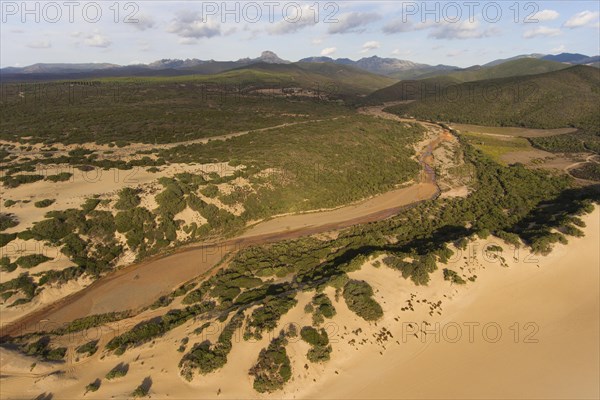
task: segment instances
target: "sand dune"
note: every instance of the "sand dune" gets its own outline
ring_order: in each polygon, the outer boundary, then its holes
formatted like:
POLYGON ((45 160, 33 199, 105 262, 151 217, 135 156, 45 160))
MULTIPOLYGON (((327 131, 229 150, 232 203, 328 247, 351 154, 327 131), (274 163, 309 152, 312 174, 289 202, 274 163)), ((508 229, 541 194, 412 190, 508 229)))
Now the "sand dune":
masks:
MULTIPOLYGON (((151 398, 224 398, 228 399, 257 398, 363 399, 370 398, 599 398, 599 272, 600 208, 592 213, 586 217, 586 238, 571 238, 568 246, 560 246, 548 257, 534 256, 523 250, 515 255, 504 245, 508 268, 484 251, 485 244, 500 242, 494 239, 474 242, 446 266, 467 277, 477 275, 476 281, 465 286, 453 285, 443 280, 441 269, 435 272, 428 287, 418 287, 402 278, 397 271, 368 262, 361 270, 351 273, 352 277, 369 281, 385 313, 378 323, 367 323, 351 312, 342 300, 334 302, 338 314, 326 323, 333 349, 332 359, 324 364, 310 364, 305 357, 307 345, 300 340, 291 342, 287 348, 292 364, 293 378, 283 390, 269 395, 258 395, 252 388, 252 379, 247 374, 261 348, 267 346, 269 335, 257 342, 242 341, 240 330, 236 333, 228 364, 217 372, 187 382, 179 376, 178 363, 183 354, 176 351, 182 338, 189 337, 191 344, 208 339, 215 341, 220 329, 211 329, 199 336, 190 332, 204 321, 191 321, 167 333, 163 338, 128 351, 122 356, 97 354, 90 358, 77 361, 68 355, 69 362, 53 367, 64 374, 28 374, 25 367, 30 360, 18 361, 12 353, 7 375, 2 381, 2 398, 29 398, 49 391, 57 398, 79 398, 86 384, 102 377, 119 362, 129 363, 130 369, 126 377, 113 381, 103 380, 99 392, 86 394, 86 398, 126 398, 145 377, 152 377, 151 398), (415 311, 401 311, 408 301, 412 302, 415 311), (385 328, 391 335, 382 337, 385 328)), ((302 310, 314 293, 298 294, 298 305, 282 318, 275 332, 292 322, 301 326, 310 324, 310 316, 302 310)), ((83 338, 71 337, 67 345, 74 347, 83 338)), ((160 310, 149 311, 136 319, 150 318, 160 310)), ((330 287, 326 293, 333 299, 333 291, 330 287)))

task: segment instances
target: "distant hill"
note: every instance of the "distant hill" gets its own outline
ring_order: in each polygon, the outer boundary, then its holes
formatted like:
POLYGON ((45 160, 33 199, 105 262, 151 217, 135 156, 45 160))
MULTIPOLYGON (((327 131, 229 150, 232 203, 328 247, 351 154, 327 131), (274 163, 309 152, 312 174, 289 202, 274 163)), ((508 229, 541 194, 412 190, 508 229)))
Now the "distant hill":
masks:
POLYGON ((275 64, 259 63, 241 67, 212 76, 216 80, 224 79, 230 81, 254 83, 258 85, 279 85, 290 88, 295 87, 321 91, 326 94, 333 95, 365 95, 373 91, 390 85, 396 82, 394 79, 375 74, 349 66, 330 63, 311 63, 299 62, 290 64, 275 64))
POLYGON ((459 80, 448 76, 439 76, 418 80, 403 80, 392 85, 375 91, 364 98, 361 104, 367 105, 372 104, 380 104, 390 102, 416 100, 426 97, 426 93, 434 91, 438 92, 442 89, 461 83, 459 80))
POLYGON ((483 65, 485 67, 490 67, 498 65, 507 62, 525 58, 529 58, 538 59, 542 58, 546 55, 545 54, 537 53, 534 53, 530 54, 526 54, 518 55, 513 57, 502 59, 498 59, 483 65))
POLYGON ((552 61, 564 63, 575 64, 589 64, 600 61, 600 56, 596 56, 592 57, 586 55, 575 53, 562 53, 557 55, 546 55, 541 59, 552 61))
POLYGON ((520 58, 490 67, 483 67, 477 66, 459 71, 450 72, 445 74, 435 74, 431 77, 412 80, 404 80, 386 88, 375 91, 365 98, 364 104, 378 104, 386 102, 412 100, 416 100, 420 99, 429 92, 435 91, 465 82, 520 76, 532 75, 564 69, 569 67, 569 65, 532 58, 520 58))
POLYGON ((394 58, 383 58, 376 56, 366 58, 362 58, 356 61, 351 60, 347 58, 341 58, 335 59, 327 57, 311 57, 302 59, 298 62, 313 63, 321 63, 325 62, 351 66, 365 70, 374 73, 389 76, 398 79, 409 79, 428 72, 454 70, 458 67, 442 65, 433 66, 425 64, 417 63, 407 60, 402 60, 394 58))
POLYGON ((112 64, 36 64, 21 68, 11 67, 0 69, 0 76, 3 81, 59 80, 72 79, 88 79, 108 77, 147 76, 177 76, 193 74, 215 74, 243 66, 251 65, 256 63, 289 64, 291 61, 283 60, 271 51, 264 51, 258 58, 243 58, 236 61, 224 61, 189 59, 184 60, 178 59, 163 59, 147 64, 139 64, 123 66, 112 64))
MULTIPOLYGON (((465 82, 516 76, 531 75, 554 71, 570 67, 569 65, 556 62, 533 58, 519 58, 514 60, 491 66, 474 66, 463 70, 444 73, 436 72, 430 75, 437 76, 444 76, 452 78, 458 81, 465 82)), ((428 75, 423 75, 418 79, 428 78, 428 75)))
POLYGON ((533 128, 548 128, 577 127, 588 133, 600 134, 600 115, 597 108, 600 103, 600 70, 587 66, 575 66, 561 70, 535 75, 504 78, 463 83, 452 87, 452 90, 429 93, 414 102, 391 107, 387 109, 397 114, 431 120, 497 126, 519 126, 533 128))

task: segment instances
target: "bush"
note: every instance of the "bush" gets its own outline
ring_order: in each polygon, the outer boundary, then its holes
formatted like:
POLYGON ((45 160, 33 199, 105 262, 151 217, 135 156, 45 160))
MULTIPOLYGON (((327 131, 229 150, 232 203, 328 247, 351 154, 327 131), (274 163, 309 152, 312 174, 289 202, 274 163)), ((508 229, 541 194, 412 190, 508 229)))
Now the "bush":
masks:
POLYGON ((311 326, 304 326, 300 331, 300 336, 304 341, 312 346, 327 346, 329 343, 329 338, 325 329, 321 329, 321 331, 317 330, 311 326))
POLYGON ((17 202, 13 200, 9 199, 4 201, 4 206, 8 208, 9 207, 13 206, 13 205, 17 204, 17 202))
POLYGON ((136 207, 140 204, 141 200, 138 194, 138 190, 133 189, 128 187, 122 189, 119 193, 119 198, 115 204, 115 208, 119 210, 128 210, 132 209, 136 207))
POLYGON ((81 209, 87 214, 95 209, 101 202, 101 199, 89 198, 81 205, 81 209))
POLYGON ((113 338, 106 344, 106 349, 112 351, 120 350, 124 352, 128 347, 140 345, 163 335, 170 330, 184 323, 188 320, 196 316, 212 310, 215 306, 214 302, 204 302, 199 304, 181 309, 177 309, 171 310, 164 315, 160 317, 144 321, 135 326, 131 330, 113 338))
POLYGON ((129 364, 127 364, 120 363, 107 373, 105 377, 107 380, 111 380, 126 376, 128 372, 129 368, 129 364))
POLYGON ((285 347, 288 341, 282 333, 280 336, 272 340, 267 348, 261 350, 256 364, 250 369, 249 374, 255 377, 253 385, 254 389, 260 393, 272 392, 283 388, 286 382, 290 380, 292 373, 290 360, 287 354, 285 347))
POLYGON ((96 353, 98 349, 97 345, 98 341, 97 340, 93 340, 86 343, 78 347, 77 346, 76 352, 82 354, 87 353, 88 357, 96 353))
POLYGON ((50 338, 47 336, 43 336, 36 341, 27 345, 24 349, 24 351, 27 355, 32 356, 40 357, 43 359, 50 361, 59 361, 63 359, 66 353, 67 349, 66 347, 54 348, 50 347, 50 338))
POLYGON ((145 397, 147 396, 152 385, 152 381, 150 377, 146 377, 142 382, 132 393, 132 397, 137 398, 141 397, 145 397))
POLYGON ((45 256, 41 254, 30 254, 32 255, 22 256, 16 259, 16 264, 23 268, 32 268, 42 263, 47 261, 52 260, 52 258, 45 256))
POLYGON ((258 339, 262 338, 262 332, 266 330, 269 331, 273 330, 276 326, 281 317, 297 304, 297 300, 293 297, 295 295, 290 295, 282 297, 273 297, 265 301, 264 305, 255 309, 250 316, 247 323, 244 338, 247 339, 254 337, 258 339))
POLYGON ((215 198, 219 194, 219 190, 217 186, 213 184, 209 184, 199 192, 205 196, 211 198, 215 198))
POLYGON ((65 335, 63 334, 78 332, 110 323, 116 321, 127 318, 132 314, 128 311, 124 311, 122 312, 111 312, 109 313, 92 315, 77 319, 71 322, 65 326, 56 330, 52 331, 53 334, 58 335, 65 335))
POLYGON ((336 310, 331 301, 325 293, 321 293, 315 295, 312 300, 305 308, 305 312, 308 312, 312 313, 313 325, 317 325, 324 322, 324 318, 330 319, 336 314, 336 310))
POLYGON ((7 229, 18 225, 19 224, 18 220, 14 214, 0 213, 0 231, 6 230, 7 229))
POLYGON ((465 284, 466 282, 463 278, 454 271, 449 269, 444 269, 443 272, 444 276, 444 280, 449 281, 456 284, 465 284))
POLYGON ((17 263, 12 263, 10 262, 10 258, 7 256, 3 256, 5 257, 0 258, 0 269, 4 272, 10 272, 14 271, 17 267, 17 263))
POLYGON ((50 175, 46 177, 46 180, 53 182, 62 182, 70 180, 73 175, 72 173, 64 172, 54 175, 50 175))
POLYGON ((99 379, 96 379, 95 381, 87 385, 85 389, 85 393, 91 392, 95 392, 100 388, 101 382, 99 379))
POLYGON ((9 175, 1 177, 0 181, 3 182, 4 186, 8 188, 15 188, 23 184, 33 183, 44 179, 44 175, 35 174, 30 175, 9 175))
POLYGON ((370 285, 366 281, 349 280, 344 287, 343 296, 350 310, 354 312, 362 318, 368 321, 375 321, 383 316, 383 311, 381 307, 372 297, 373 291, 370 285))
POLYGON ((4 233, 0 233, 0 247, 4 247, 5 246, 12 241, 17 237, 17 234, 15 233, 8 234, 4 233))
MULTIPOLYGON (((227 361, 227 357, 233 346, 232 342, 233 334, 242 326, 244 319, 243 311, 239 311, 232 317, 219 336, 216 344, 212 344, 208 341, 197 344, 182 359, 179 365, 181 369, 182 376, 186 377, 188 380, 192 378, 194 369, 198 369, 201 374, 207 374, 216 370, 224 366, 227 361)), ((200 332, 211 324, 206 322, 202 327, 199 328, 200 332)))

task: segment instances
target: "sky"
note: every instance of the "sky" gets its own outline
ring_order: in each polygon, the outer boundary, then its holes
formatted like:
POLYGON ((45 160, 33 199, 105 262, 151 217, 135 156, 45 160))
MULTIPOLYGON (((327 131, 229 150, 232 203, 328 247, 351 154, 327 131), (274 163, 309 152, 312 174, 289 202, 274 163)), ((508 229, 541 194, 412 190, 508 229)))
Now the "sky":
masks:
POLYGON ((124 65, 153 62, 159 59, 190 58, 224 60, 258 57, 262 51, 269 50, 286 60, 296 61, 304 57, 319 56, 357 59, 370 56, 391 57, 434 65, 441 64, 465 67, 522 54, 536 53, 553 54, 564 52, 598 55, 600 51, 600 1, 543 1, 539 2, 491 1, 289 1, 87 1, 65 0, 30 2, 0 0, 0 67, 29 65, 37 63, 79 63, 102 62, 124 65))

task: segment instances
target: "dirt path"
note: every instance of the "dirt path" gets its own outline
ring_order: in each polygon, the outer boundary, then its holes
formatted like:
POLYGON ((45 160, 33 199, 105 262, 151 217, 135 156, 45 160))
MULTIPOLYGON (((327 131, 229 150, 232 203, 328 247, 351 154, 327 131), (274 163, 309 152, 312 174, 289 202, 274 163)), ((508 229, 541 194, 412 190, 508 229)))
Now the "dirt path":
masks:
POLYGON ((1 336, 13 336, 35 331, 49 331, 75 319, 95 314, 141 308, 149 305, 162 295, 167 294, 183 283, 207 273, 226 255, 248 246, 274 242, 343 229, 355 225, 387 219, 407 207, 422 201, 434 198, 439 194, 433 170, 429 165, 433 156, 432 151, 450 134, 434 124, 423 123, 430 130, 435 128, 435 136, 417 156, 424 169, 419 182, 357 203, 332 210, 275 218, 256 225, 237 238, 214 243, 183 247, 173 253, 152 258, 140 263, 128 266, 103 277, 84 289, 1 327, 1 336))

